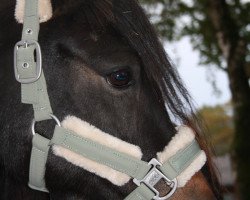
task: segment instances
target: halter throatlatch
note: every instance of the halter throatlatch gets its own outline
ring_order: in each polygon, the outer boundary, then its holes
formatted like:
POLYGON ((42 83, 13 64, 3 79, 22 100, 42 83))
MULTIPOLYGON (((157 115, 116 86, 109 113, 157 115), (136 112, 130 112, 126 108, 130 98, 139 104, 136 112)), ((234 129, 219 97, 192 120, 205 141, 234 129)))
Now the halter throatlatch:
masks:
POLYGON ((39 43, 37 42, 38 38, 39 29, 38 0, 26 0, 24 12, 23 25, 22 40, 16 44, 14 54, 14 70, 17 81, 21 83, 22 103, 33 105, 34 113, 34 121, 32 127, 33 136, 31 157, 30 161, 29 182, 29 186, 34 189, 39 191, 48 192, 44 179, 45 169, 49 148, 52 146, 59 146, 69 150, 81 156, 125 174, 133 178, 134 183, 138 186, 125 200, 148 200, 152 199, 161 200, 167 199, 173 195, 178 185, 178 176, 203 152, 199 146, 195 139, 190 142, 181 148, 162 163, 155 159, 153 159, 148 163, 125 153, 119 151, 80 135, 71 130, 66 129, 60 126, 60 122, 53 114, 47 92, 47 88, 42 66, 42 56, 39 43), (38 134, 35 134, 35 122, 46 120, 53 119, 57 122, 54 133, 53 138, 50 140, 38 134), (169 192, 162 197, 159 191, 155 187, 162 179, 169 188, 169 192))

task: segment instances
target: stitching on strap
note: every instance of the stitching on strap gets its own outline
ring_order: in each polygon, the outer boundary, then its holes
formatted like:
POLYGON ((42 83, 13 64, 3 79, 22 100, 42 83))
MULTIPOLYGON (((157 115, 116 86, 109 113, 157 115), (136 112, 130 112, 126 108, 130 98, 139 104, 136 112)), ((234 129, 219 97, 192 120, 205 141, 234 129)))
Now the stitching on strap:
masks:
MULTIPOLYGON (((68 137, 71 137, 76 138, 87 143, 96 148, 101 150, 102 151, 110 152, 109 149, 107 149, 104 147, 97 146, 94 142, 86 140, 86 139, 79 136, 74 135, 71 133, 67 131, 66 134, 64 141, 60 144, 74 151, 73 147, 70 146, 66 144, 68 137)), ((126 160, 135 164, 136 168, 132 173, 134 177, 136 175, 139 169, 140 163, 137 162, 128 158, 124 157, 120 154, 116 152, 111 152, 114 156, 119 157, 121 159, 126 160)), ((98 159, 98 164, 99 163, 103 164, 119 171, 125 173, 129 173, 125 170, 123 170, 116 166, 110 164, 103 161, 99 161, 98 159)), ((97 161, 97 160, 93 159, 91 160, 97 161)))

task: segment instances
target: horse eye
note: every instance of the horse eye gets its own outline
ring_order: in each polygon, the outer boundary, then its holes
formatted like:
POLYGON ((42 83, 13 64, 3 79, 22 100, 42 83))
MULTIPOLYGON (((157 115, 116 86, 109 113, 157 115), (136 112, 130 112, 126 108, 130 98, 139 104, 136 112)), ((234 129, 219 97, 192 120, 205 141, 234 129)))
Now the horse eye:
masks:
POLYGON ((120 88, 127 86, 129 86, 132 82, 132 77, 130 71, 127 69, 123 69, 116 71, 109 74, 108 74, 106 78, 108 83, 115 87, 120 88))

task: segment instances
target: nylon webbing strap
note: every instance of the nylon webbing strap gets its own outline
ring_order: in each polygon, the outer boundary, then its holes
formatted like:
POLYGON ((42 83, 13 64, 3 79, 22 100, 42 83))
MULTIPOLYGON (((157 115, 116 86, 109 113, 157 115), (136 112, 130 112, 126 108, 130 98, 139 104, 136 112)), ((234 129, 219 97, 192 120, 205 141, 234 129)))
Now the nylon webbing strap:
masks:
POLYGON ((81 137, 73 132, 58 126, 56 126, 55 131, 53 137, 51 141, 51 145, 56 144, 54 145, 59 145, 77 153, 83 156, 96 162, 107 166, 118 171, 128 175, 134 178, 141 179, 145 176, 145 174, 149 171, 150 167, 147 163, 136 158, 121 152, 115 150, 95 142, 86 138, 81 137))
POLYGON ((51 115, 53 112, 50 104, 49 97, 48 98, 46 83, 45 78, 43 72, 42 72, 40 77, 36 82, 28 84, 22 84, 21 90, 22 94, 22 103, 32 104, 33 105, 34 115, 35 121, 41 121, 49 119, 51 119, 50 113, 51 115))
POLYGON ((161 171, 171 180, 175 178, 188 167, 201 152, 201 150, 197 141, 195 140, 194 139, 191 143, 184 148, 180 150, 163 164, 160 168, 161 171))
POLYGON ((25 0, 25 10, 23 27, 22 38, 21 42, 18 43, 15 48, 15 72, 17 80, 21 83, 22 103, 29 104, 33 104, 34 113, 34 117, 36 121, 40 121, 50 119, 50 115, 52 112, 49 99, 47 92, 47 88, 45 79, 42 68, 42 58, 39 44, 37 43, 39 30, 38 4, 38 0, 25 0))
MULTIPOLYGON (((163 173, 169 180, 173 180, 174 179, 184 171, 195 159, 201 152, 201 150, 197 141, 193 140, 192 142, 188 144, 185 148, 181 149, 175 154, 171 157, 165 162, 159 168, 163 173)), ((138 195, 138 191, 143 191, 147 190, 147 192, 152 191, 149 187, 145 187, 145 186, 146 185, 142 184, 140 186, 127 196, 125 200, 129 200, 134 199, 132 200, 141 199, 145 199, 138 195)), ((153 198, 151 198, 147 199, 146 197, 145 200, 149 200, 153 198)))
POLYGON ((174 179, 184 171, 194 160, 201 152, 201 150, 196 140, 194 140, 190 143, 184 148, 179 150, 176 154, 169 158, 162 166, 158 166, 156 170, 149 165, 145 162, 128 155, 115 150, 95 142, 89 139, 82 137, 71 131, 58 126, 56 126, 55 130, 54 135, 49 145, 58 145, 68 149, 80 155, 96 162, 107 166, 118 171, 126 174, 142 182, 141 183, 138 188, 133 191, 125 200, 133 200, 138 199, 147 200, 152 199, 152 193, 154 197, 155 196, 154 192, 150 188, 151 181, 155 182, 154 181, 159 178, 157 172, 158 168, 166 178, 170 180, 170 181, 174 179))
MULTIPOLYGON (((14 66, 15 76, 17 81, 21 83, 21 97, 22 103, 28 104, 32 104, 34 112, 34 117, 35 121, 40 121, 48 119, 51 119, 52 110, 50 104, 49 98, 47 92, 47 88, 45 79, 42 68, 42 58, 40 46, 38 42, 39 27, 38 6, 38 0, 25 0, 24 23, 23 22, 22 40, 16 44, 15 48, 14 57, 14 66)), ((29 179, 29 186, 34 189, 39 191, 48 192, 45 186, 44 176, 45 170, 45 164, 46 164, 49 147, 49 140, 37 134, 35 134, 32 141, 32 147, 30 164, 29 179)))
POLYGON ((45 167, 47 159, 49 148, 49 142, 51 141, 43 137, 38 134, 35 134, 32 141, 32 150, 30 162, 29 181, 29 187, 31 187, 33 189, 45 192, 48 192, 48 189, 47 191, 44 178, 45 172, 45 167))
POLYGON ((38 0, 25 0, 25 8, 24 19, 22 35, 22 40, 28 40, 26 41, 32 40, 36 40, 38 39, 39 29, 39 25, 38 6, 38 0), (29 29, 32 32, 28 32, 29 29))
POLYGON ((146 185, 142 184, 141 185, 141 186, 136 188, 136 189, 125 198, 125 200, 149 200, 153 199, 154 195, 155 196, 154 192, 151 191, 146 185))

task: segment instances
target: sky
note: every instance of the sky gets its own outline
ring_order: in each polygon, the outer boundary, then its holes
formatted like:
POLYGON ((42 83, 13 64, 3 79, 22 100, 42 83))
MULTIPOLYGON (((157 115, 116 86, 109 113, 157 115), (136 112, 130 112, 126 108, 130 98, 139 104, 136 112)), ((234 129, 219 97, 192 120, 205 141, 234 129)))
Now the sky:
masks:
MULTIPOLYGON (((166 41, 164 44, 165 49, 172 61, 176 66, 182 79, 194 100, 196 107, 200 108, 205 105, 209 106, 213 106, 219 104, 223 104, 229 102, 231 98, 229 87, 228 79, 225 73, 215 67, 214 67, 209 71, 207 67, 199 65, 199 52, 192 49, 191 43, 188 37, 185 37, 180 40, 181 41, 168 43, 166 41), (220 92, 220 96, 216 95, 213 88, 212 84, 207 80, 212 77, 216 81, 216 85, 220 92), (210 74, 212 70, 215 73, 210 74)), ((161 7, 155 7, 153 12, 160 12, 161 7)), ((185 3, 189 3, 192 4, 193 0, 185 0, 185 3)), ((250 0, 241 0, 243 3, 250 2, 250 0)), ((152 18, 151 21, 155 21, 152 18)))
POLYGON ((218 104, 222 104, 228 102, 231 98, 229 89, 229 85, 227 77, 225 73, 221 71, 216 69, 214 75, 209 73, 206 67, 199 65, 199 52, 193 50, 189 39, 186 37, 179 41, 180 42, 176 42, 169 44, 165 43, 164 47, 172 60, 176 66, 182 79, 192 96, 194 100, 197 107, 201 107, 205 105, 213 106, 218 104), (216 75, 215 77, 218 89, 221 91, 221 95, 219 97, 215 95, 214 90, 211 83, 207 79, 207 77, 216 75))

